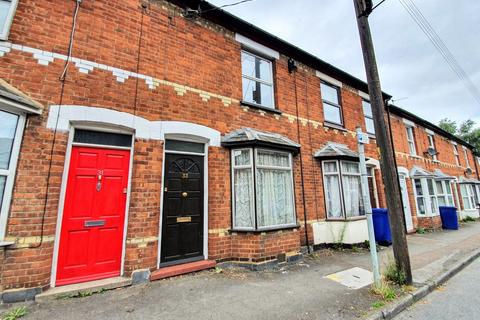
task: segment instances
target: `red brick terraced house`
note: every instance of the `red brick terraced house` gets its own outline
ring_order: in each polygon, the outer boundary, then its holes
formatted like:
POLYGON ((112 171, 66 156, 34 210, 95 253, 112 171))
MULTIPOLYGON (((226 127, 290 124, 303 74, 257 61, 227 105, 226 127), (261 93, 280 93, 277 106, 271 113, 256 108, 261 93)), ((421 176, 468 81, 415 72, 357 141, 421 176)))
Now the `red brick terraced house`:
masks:
MULTIPOLYGON (((190 270, 217 262, 259 269, 299 259, 307 247, 335 242, 358 243, 368 239, 360 190, 355 128, 359 126, 373 138, 367 148, 370 198, 374 207, 386 207, 366 83, 280 39, 203 1, 76 0, 0 0, 0 251, 0 290, 3 302, 30 299, 49 288, 109 278, 130 277, 136 282, 175 274, 175 265, 190 270)), ((478 164, 471 146, 426 121, 395 106, 389 106, 390 120, 404 200, 408 232, 418 227, 440 227, 438 205, 456 205, 463 215, 479 216, 476 207, 479 201, 478 164)))

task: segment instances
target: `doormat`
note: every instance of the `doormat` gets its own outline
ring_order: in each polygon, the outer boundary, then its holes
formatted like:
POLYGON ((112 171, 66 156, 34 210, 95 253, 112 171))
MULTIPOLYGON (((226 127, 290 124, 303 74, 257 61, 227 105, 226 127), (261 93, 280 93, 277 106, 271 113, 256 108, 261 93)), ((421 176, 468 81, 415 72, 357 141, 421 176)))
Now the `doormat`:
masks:
POLYGON ((325 278, 332 280, 341 284, 351 289, 359 289, 364 287, 373 283, 373 275, 370 271, 357 267, 349 269, 336 273, 331 274, 324 277, 325 278))

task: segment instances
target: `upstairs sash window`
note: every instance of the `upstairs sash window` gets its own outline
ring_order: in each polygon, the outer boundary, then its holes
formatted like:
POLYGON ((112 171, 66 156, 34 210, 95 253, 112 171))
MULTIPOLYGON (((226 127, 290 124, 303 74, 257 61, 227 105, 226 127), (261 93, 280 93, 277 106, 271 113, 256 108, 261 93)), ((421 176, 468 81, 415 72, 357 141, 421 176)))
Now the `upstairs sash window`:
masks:
POLYGON ((18 0, 0 0, 0 39, 3 40, 7 40, 10 29, 18 2, 18 0))
POLYGON ((242 64, 242 77, 243 97, 243 101, 249 103, 273 109, 275 108, 274 101, 274 95, 273 76, 272 63, 271 61, 254 54, 243 50, 241 54, 242 64))

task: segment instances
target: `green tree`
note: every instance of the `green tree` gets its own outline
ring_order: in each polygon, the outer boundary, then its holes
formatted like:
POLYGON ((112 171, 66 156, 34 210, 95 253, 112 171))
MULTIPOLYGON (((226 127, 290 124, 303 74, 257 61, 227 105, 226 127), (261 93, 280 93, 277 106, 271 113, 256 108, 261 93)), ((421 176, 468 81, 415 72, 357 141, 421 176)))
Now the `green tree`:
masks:
POLYGON ((447 118, 445 118, 439 121, 439 127, 452 134, 467 142, 473 146, 478 154, 480 151, 480 127, 475 127, 476 123, 470 119, 463 121, 458 127, 456 122, 447 118))
POLYGON ((457 126, 456 122, 447 118, 443 118, 445 119, 441 119, 439 123, 439 127, 453 135, 456 135, 457 131, 457 126))

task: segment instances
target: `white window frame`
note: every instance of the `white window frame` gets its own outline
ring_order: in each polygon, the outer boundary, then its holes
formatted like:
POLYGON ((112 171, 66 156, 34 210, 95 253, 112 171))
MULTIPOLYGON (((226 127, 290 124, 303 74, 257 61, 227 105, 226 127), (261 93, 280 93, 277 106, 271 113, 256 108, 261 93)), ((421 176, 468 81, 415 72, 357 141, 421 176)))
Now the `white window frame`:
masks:
POLYGON ((243 62, 241 62, 242 66, 242 102, 249 104, 251 104, 270 109, 276 109, 275 100, 275 89, 274 82, 273 65, 273 61, 254 53, 251 51, 244 49, 241 50, 241 55, 244 54, 257 58, 268 63, 269 65, 270 76, 271 82, 266 81, 249 75, 244 74, 243 66, 243 62), (256 103, 251 101, 246 101, 243 95, 243 80, 244 78, 248 80, 260 83, 271 87, 272 101, 272 105, 270 106, 265 105, 256 103))
POLYGON ((439 215, 438 197, 436 185, 436 180, 432 177, 412 177, 412 182, 417 212, 417 216, 424 217, 431 217, 439 215), (420 180, 421 186, 423 192, 423 196, 418 196, 417 189, 415 182, 416 180, 420 180), (420 213, 420 208, 418 202, 418 198, 423 198, 425 207, 425 213, 420 213), (433 185, 433 194, 431 194, 429 189, 427 180, 431 180, 433 185), (436 211, 432 211, 432 198, 435 202, 436 211))
POLYGON ((321 83, 320 88, 322 84, 326 86, 330 87, 336 90, 337 94, 338 104, 337 104, 326 99, 325 100, 321 92, 324 120, 326 123, 340 126, 344 127, 344 120, 342 106, 341 88, 340 87, 326 81, 322 80, 321 79, 321 83), (334 122, 336 121, 327 120, 325 114, 325 104, 327 104, 332 107, 338 108, 339 110, 340 119, 340 123, 334 122))
POLYGON ((340 220, 354 220, 361 219, 365 217, 365 212, 359 212, 358 215, 346 217, 345 198, 343 184, 343 176, 357 176, 361 179, 360 169, 358 173, 348 173, 344 174, 342 170, 342 163, 354 163, 358 165, 358 162, 351 161, 345 160, 323 160, 322 163, 323 184, 324 188, 324 195, 326 210, 326 219, 331 221, 340 220), (325 176, 329 176, 335 175, 338 176, 339 188, 340 193, 339 198, 341 202, 340 206, 342 213, 342 217, 329 217, 329 210, 327 198, 326 199, 327 192, 325 180, 325 176), (325 163, 336 163, 337 168, 337 172, 325 172, 325 163))
POLYGON ((257 231, 276 229, 288 228, 297 226, 296 217, 295 197, 293 161, 292 153, 273 149, 263 148, 236 148, 231 150, 231 158, 232 168, 231 172, 232 194, 232 229, 239 231, 257 231), (290 171, 293 209, 292 216, 292 223, 288 224, 262 226, 258 226, 257 210, 256 205, 257 197, 256 193, 257 187, 257 178, 258 168, 262 169, 263 168, 288 171, 290 171), (234 186, 235 182, 234 169, 249 168, 251 166, 235 166, 234 157, 234 151, 250 150, 250 158, 252 170, 252 186, 251 190, 252 204, 252 217, 254 222, 254 226, 250 228, 246 227, 237 227, 234 225, 235 219, 235 197, 234 186), (289 159, 289 167, 268 166, 262 165, 257 165, 256 161, 259 151, 273 152, 288 155, 289 159))
POLYGON ((443 198, 445 203, 445 206, 454 206, 453 191, 452 185, 450 181, 446 180, 435 180, 435 183, 440 183, 443 189, 439 191, 437 187, 436 189, 437 193, 437 200, 438 206, 441 206, 438 202, 438 198, 443 198))
POLYGON ((256 219, 255 214, 255 190, 254 186, 255 180, 253 151, 252 148, 240 148, 238 149, 233 149, 231 152, 231 164, 232 162, 231 171, 231 175, 232 209, 232 225, 233 229, 238 230, 255 230, 256 219), (251 216, 254 223, 254 227, 241 227, 235 226, 235 214, 236 216, 235 207, 236 200, 235 187, 235 169, 250 169, 251 173, 251 186, 250 190, 251 204, 251 216), (250 165, 235 165, 235 151, 243 151, 245 150, 249 150, 250 165))
MULTIPOLYGON (((434 136, 433 134, 427 134, 429 145, 429 147, 434 149, 436 153, 436 150, 434 136)), ((437 154, 435 153, 432 157, 433 161, 438 161, 437 154)))
POLYGON ((463 209, 466 210, 476 210, 475 197, 474 191, 475 192, 473 184, 461 183, 460 186, 461 195, 463 204, 463 209), (468 208, 466 205, 468 202, 468 208), (468 201, 465 200, 468 199, 468 201))
POLYGON ((371 121, 374 123, 373 115, 373 111, 372 107, 371 102, 365 99, 362 99, 362 110, 364 114, 365 121, 365 125, 366 131, 367 133, 373 136, 375 136, 375 128, 373 132, 368 132, 367 119, 373 120, 371 121), (364 103, 367 103, 370 107, 370 111, 372 112, 372 116, 367 115, 365 112, 364 107, 364 103))
POLYGON ((408 146, 409 150, 409 154, 413 156, 417 156, 417 154, 415 142, 414 127, 410 125, 406 125, 405 127, 406 129, 406 133, 408 146))
POLYGON ((457 144, 456 143, 452 143, 454 156, 455 157, 455 161, 457 166, 460 166, 460 160, 458 150, 457 144))
POLYGON ((12 195, 16 172, 18 159, 24 131, 26 115, 24 113, 12 111, 10 108, 2 108, 0 105, 0 111, 2 111, 14 114, 18 116, 18 121, 11 152, 9 166, 8 170, 4 170, 0 169, 0 175, 6 176, 6 181, 4 191, 3 200, 1 204, 0 215, 0 242, 5 239, 7 223, 11 203, 12 195))
POLYGON ((469 161, 467 148, 464 146, 462 146, 462 147, 464 154, 465 159, 467 168, 472 168, 470 167, 470 163, 469 161))
POLYGON ((16 10, 18 4, 18 0, 11 0, 9 11, 6 18, 5 23, 3 27, 3 31, 0 35, 0 40, 8 40, 8 38, 13 20, 16 10))
POLYGON ((377 184, 375 174, 376 167, 372 166, 367 166, 367 180, 370 176, 372 178, 373 186, 374 197, 375 203, 371 203, 372 208, 379 208, 379 204, 378 193, 377 184))

